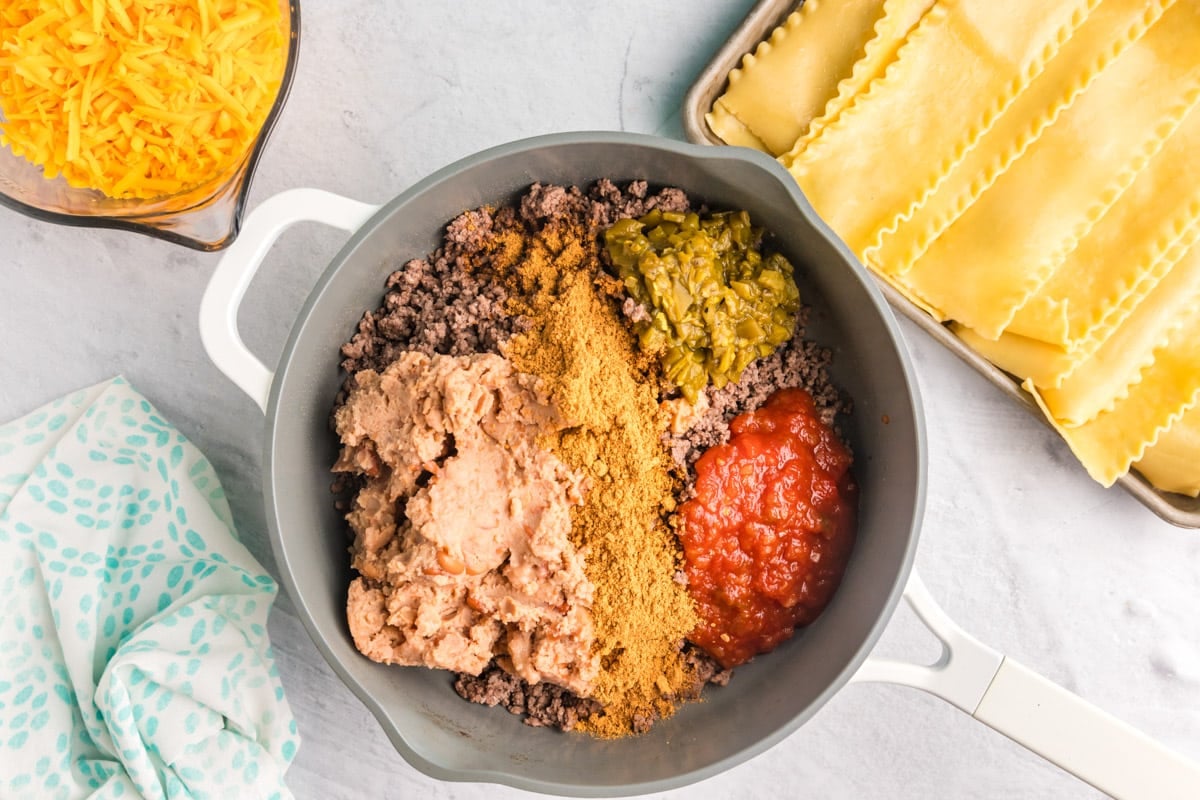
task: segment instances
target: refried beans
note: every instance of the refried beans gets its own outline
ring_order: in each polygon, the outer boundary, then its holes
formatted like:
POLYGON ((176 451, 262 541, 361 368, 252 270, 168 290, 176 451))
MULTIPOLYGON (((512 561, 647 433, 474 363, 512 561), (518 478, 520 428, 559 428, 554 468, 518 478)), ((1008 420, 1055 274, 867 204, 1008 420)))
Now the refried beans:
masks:
POLYGON ((584 574, 582 558, 570 540, 570 508, 582 501, 584 478, 535 442, 537 435, 562 423, 534 378, 518 373, 507 360, 492 354, 429 357, 410 350, 381 373, 365 370, 356 375, 356 387, 334 417, 344 448, 335 470, 354 471, 367 477, 347 518, 355 534, 352 565, 361 573, 349 589, 348 616, 356 647, 375 661, 478 673, 495 658, 527 682, 547 680, 586 696, 599 673, 591 608, 594 588, 584 574))

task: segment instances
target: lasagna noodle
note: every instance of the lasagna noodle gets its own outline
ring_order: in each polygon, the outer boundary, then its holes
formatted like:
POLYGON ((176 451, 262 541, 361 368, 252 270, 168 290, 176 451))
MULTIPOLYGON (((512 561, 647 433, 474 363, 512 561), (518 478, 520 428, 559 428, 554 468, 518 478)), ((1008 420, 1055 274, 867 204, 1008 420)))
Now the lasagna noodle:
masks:
POLYGON ((748 147, 769 153, 767 146, 745 126, 738 117, 728 110, 719 97, 712 109, 705 117, 710 129, 728 145, 748 147))
POLYGON ((883 5, 882 16, 874 26, 874 35, 866 45, 862 57, 854 64, 850 76, 838 84, 837 93, 825 106, 821 116, 813 119, 808 129, 782 158, 785 163, 791 163, 823 129, 837 120, 844 109, 850 106, 859 95, 895 61, 897 52, 910 33, 934 4, 934 0, 886 0, 883 5))
POLYGON ((946 315, 939 309, 934 306, 908 286, 904 284, 901 278, 885 273, 875 273, 875 276, 894 288, 910 302, 939 322, 947 321, 946 315))
POLYGON ((1093 478, 1105 486, 1110 486, 1158 440, 1159 434, 1195 405, 1200 389, 1200 305, 1193 296, 1192 309, 1173 326, 1164 345, 1155 350, 1152 363, 1143 369, 1140 379, 1130 387, 1128 394, 1111 408, 1079 426, 1068 426, 1053 417, 1039 391, 1028 381, 1024 384, 1093 478))
POLYGON ((1196 405, 1188 410, 1159 435, 1158 441, 1146 449, 1142 457, 1134 466, 1152 485, 1161 490, 1180 493, 1194 497, 1200 496, 1200 413, 1200 405, 1196 405))
POLYGON ((1083 360, 1057 387, 1042 390, 1042 397, 1051 414, 1066 425, 1079 425, 1113 407, 1124 398, 1152 361, 1154 352, 1164 346, 1172 324, 1189 310, 1189 305, 1200 301, 1200 244, 1192 246, 1135 309, 1128 319, 1109 335, 1090 358, 1083 360))
POLYGON ((924 17, 898 52, 893 66, 787 165, 817 211, 860 257, 876 233, 899 224, 925 199, 1076 29, 1099 0, 1075 0, 1047 3, 1042 0, 1015 0, 1006 4, 988 0, 940 0, 924 17))
POLYGON ((1194 156, 1200 152, 1200 108, 1193 108, 1149 164, 1040 289, 1016 313, 1005 330, 1067 347, 1094 334, 1100 326, 1115 327, 1155 284, 1171 263, 1162 255, 1179 240, 1193 240, 1200 231, 1196 224, 1200 216, 1200 161, 1194 156))
MULTIPOLYGON (((1041 389, 1051 389, 1060 387, 1103 346, 1114 332, 1120 329, 1142 305, 1138 303, 1121 306, 1120 318, 1093 330, 1089 336, 1075 343, 1072 349, 1006 331, 996 339, 988 339, 958 323, 951 324, 952 331, 971 347, 994 364, 1021 379, 1028 379, 1041 389)), ((1150 269, 1155 274, 1168 274, 1200 237, 1200 225, 1194 225, 1189 231, 1171 246, 1150 269)), ((1179 266, 1180 271, 1198 269, 1194 260, 1179 266)), ((1159 305, 1152 303, 1140 311, 1143 318, 1159 305)))
POLYGON ((883 0, 807 0, 753 52, 745 56, 740 68, 730 71, 728 88, 719 99, 726 111, 732 114, 775 155, 786 152, 836 93, 839 82, 850 75, 882 12, 883 0))
POLYGON ((1039 387, 1054 385, 1060 375, 1077 367, 1081 360, 1080 351, 1068 351, 1061 347, 1014 334, 1005 333, 997 339, 988 339, 959 323, 952 323, 950 328, 963 342, 996 366, 1021 380, 1028 380, 1039 387))
POLYGON ((1195 70, 1195 42, 1200 40, 1200 4, 1184 2, 1170 8, 1135 47, 1128 49, 1086 89, 1001 177, 957 220, 930 247, 904 276, 905 283, 934 305, 986 338, 997 338, 1027 299, 1039 288, 1146 165, 1200 97, 1200 70, 1195 70))
POLYGON ((1002 174, 1118 55, 1135 43, 1175 0, 1103 0, 1040 73, 946 177, 940 186, 917 208, 905 223, 892 230, 878 232, 874 238, 879 243, 864 252, 863 260, 876 270, 903 274, 948 227, 1002 174))

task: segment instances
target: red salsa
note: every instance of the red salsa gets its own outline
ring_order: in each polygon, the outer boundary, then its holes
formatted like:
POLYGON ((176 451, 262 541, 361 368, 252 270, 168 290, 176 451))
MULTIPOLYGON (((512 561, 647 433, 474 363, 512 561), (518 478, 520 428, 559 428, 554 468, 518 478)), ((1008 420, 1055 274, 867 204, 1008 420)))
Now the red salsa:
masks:
POLYGON ((775 392, 760 408, 732 420, 730 442, 709 449, 696 462, 695 496, 680 507, 681 533, 689 589, 702 622, 689 638, 727 668, 771 650, 790 637, 795 626, 809 624, 821 613, 839 584, 854 541, 857 488, 850 473, 851 455, 830 427, 821 422, 811 396, 803 389, 785 389, 775 392))

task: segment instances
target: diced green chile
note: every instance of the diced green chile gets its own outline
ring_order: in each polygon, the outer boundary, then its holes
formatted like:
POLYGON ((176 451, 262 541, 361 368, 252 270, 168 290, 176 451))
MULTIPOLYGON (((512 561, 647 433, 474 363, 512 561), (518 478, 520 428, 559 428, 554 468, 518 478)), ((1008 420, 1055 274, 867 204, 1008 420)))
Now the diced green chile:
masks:
POLYGON ((710 381, 718 388, 737 379, 752 360, 769 355, 794 334, 800 299, 791 264, 780 254, 763 255, 759 248, 763 231, 752 226, 747 211, 717 213, 702 219, 696 214, 653 211, 639 219, 621 219, 604 233, 608 252, 628 293, 646 308, 649 318, 634 324, 641 348, 659 355, 665 373, 692 403, 710 381))

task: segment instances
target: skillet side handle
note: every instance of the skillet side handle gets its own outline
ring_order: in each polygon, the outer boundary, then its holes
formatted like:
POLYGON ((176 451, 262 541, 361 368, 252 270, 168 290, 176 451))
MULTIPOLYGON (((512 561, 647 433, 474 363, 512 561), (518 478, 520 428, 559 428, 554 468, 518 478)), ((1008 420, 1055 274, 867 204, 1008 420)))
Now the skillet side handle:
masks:
POLYGON ((941 610, 914 570, 903 595, 919 618, 941 642, 943 652, 933 664, 923 665, 877 658, 868 659, 854 676, 853 682, 887 682, 924 690, 944 700, 1096 788, 1120 800, 1192 800, 1200 796, 1200 765, 1183 757, 1130 726, 975 639, 959 627, 941 610))
POLYGON ((286 191, 269 198, 248 215, 238 237, 220 259, 201 300, 199 318, 201 340, 210 358, 216 366, 265 411, 274 374, 246 347, 238 331, 237 312, 250 282, 273 245, 285 229, 300 221, 316 221, 350 232, 357 230, 380 208, 318 189, 300 188, 286 191))
POLYGON ((1167 748, 1131 726, 1117 719, 1010 658, 1006 657, 973 716, 1018 743, 1115 798, 1153 798, 1157 800, 1192 799, 1200 797, 1200 766, 1167 748))

